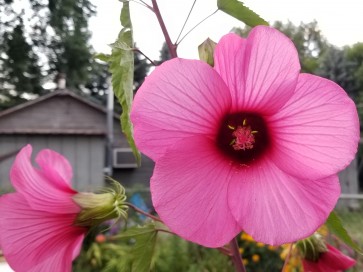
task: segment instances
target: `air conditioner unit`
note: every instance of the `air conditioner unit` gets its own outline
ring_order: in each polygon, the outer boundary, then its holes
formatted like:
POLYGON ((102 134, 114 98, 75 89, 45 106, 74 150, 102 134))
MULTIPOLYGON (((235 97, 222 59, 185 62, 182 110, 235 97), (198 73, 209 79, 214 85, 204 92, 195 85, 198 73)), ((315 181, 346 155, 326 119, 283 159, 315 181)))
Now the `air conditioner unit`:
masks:
POLYGON ((138 167, 137 162, 132 152, 132 149, 130 148, 114 148, 113 151, 113 167, 116 168, 136 168, 138 167))

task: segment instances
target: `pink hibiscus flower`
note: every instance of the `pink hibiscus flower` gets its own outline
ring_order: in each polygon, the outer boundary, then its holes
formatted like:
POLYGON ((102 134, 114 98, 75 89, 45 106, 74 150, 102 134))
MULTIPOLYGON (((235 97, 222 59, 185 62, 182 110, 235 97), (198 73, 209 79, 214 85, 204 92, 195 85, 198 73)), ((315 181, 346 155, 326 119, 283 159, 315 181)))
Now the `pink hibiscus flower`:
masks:
POLYGON ((72 260, 79 254, 83 239, 88 228, 74 226, 75 220, 81 209, 71 198, 78 193, 69 186, 72 176, 72 168, 66 159, 56 152, 49 150, 43 150, 36 156, 36 162, 41 168, 34 168, 31 163, 31 155, 32 149, 30 144, 21 150, 17 156, 10 173, 10 178, 16 192, 0 197, 0 244, 7 261, 16 272, 28 272, 71 271, 72 260))
POLYGON ((338 85, 328 80, 309 74, 300 74, 300 66, 296 50, 291 40, 273 28, 260 26, 253 29, 246 40, 232 33, 224 36, 217 45, 214 53, 215 65, 214 69, 201 61, 176 58, 166 62, 155 69, 137 92, 131 114, 137 147, 156 162, 151 184, 151 190, 154 207, 163 221, 176 233, 182 237, 205 246, 216 247, 224 245, 242 230, 253 236, 255 240, 274 245, 295 241, 311 235, 325 220, 335 205, 340 193, 340 188, 337 173, 348 165, 355 155, 359 138, 359 121, 354 103, 338 85))
POLYGON ((355 260, 345 255, 340 251, 331 245, 327 244, 327 252, 321 253, 317 261, 311 261, 304 259, 302 261, 304 269, 304 272, 341 272, 346 270, 352 267, 356 264, 355 260))
POLYGON ((90 227, 108 219, 124 215, 123 207, 124 195, 122 191, 99 194, 85 193, 79 193, 71 188, 72 168, 67 160, 61 155, 51 150, 43 150, 36 156, 36 161, 40 168, 34 168, 31 163, 31 157, 32 149, 29 144, 18 153, 10 173, 11 182, 17 192, 0 196, 0 246, 7 261, 16 272, 67 272, 72 270, 72 261, 79 254, 84 237, 90 227))

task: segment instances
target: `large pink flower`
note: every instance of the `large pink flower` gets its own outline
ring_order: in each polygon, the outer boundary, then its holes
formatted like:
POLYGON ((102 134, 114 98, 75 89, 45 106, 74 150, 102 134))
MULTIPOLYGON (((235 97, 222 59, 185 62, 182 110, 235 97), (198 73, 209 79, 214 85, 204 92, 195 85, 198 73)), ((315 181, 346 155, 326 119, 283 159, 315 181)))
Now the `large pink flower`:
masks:
POLYGON ((346 270, 352 267, 356 264, 356 261, 348 256, 345 255, 340 251, 331 245, 327 244, 327 252, 321 253, 317 261, 310 261, 304 258, 302 261, 304 269, 304 272, 341 272, 346 270))
POLYGON ((328 80, 309 74, 299 74, 300 68, 297 51, 291 41, 285 36, 272 28, 260 26, 253 29, 246 40, 232 34, 225 35, 216 46, 214 57, 215 61, 214 69, 201 61, 180 59, 174 59, 164 63, 149 76, 136 95, 131 114, 137 147, 156 162, 151 184, 152 201, 157 212, 170 229, 184 238, 209 247, 219 247, 226 243, 243 229, 258 241, 275 245, 291 242, 311 235, 325 220, 335 205, 340 193, 340 188, 337 173, 348 165, 355 156, 359 135, 359 123, 354 103, 338 85, 328 80))
POLYGON ((16 272, 64 272, 71 271, 72 261, 79 253, 84 236, 88 228, 80 227, 74 225, 77 216, 81 209, 71 198, 78 193, 71 188, 70 183, 72 176, 72 168, 66 159, 59 154, 51 150, 43 150, 36 156, 36 161, 40 168, 34 168, 31 163, 31 155, 32 149, 30 144, 21 150, 17 156, 11 170, 10 177, 12 184, 17 192, 9 194, 0 197, 0 246, 9 264, 16 272))

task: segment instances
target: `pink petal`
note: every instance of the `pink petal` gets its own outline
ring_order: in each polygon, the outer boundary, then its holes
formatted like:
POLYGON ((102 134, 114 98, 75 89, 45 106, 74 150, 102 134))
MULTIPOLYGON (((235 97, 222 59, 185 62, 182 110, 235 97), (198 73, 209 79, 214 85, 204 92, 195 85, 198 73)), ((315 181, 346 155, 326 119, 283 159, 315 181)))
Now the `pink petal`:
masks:
POLYGON ((241 230, 230 213, 227 201, 227 190, 231 166, 223 160, 221 156, 215 148, 215 144, 209 139, 203 136, 196 136, 180 140, 172 147, 167 150, 166 154, 157 161, 153 176, 151 180, 151 190, 154 207, 161 218, 172 231, 184 238, 193 242, 209 247, 219 247, 229 242, 241 230))
POLYGON ((243 75, 243 64, 245 57, 245 52, 247 41, 239 36, 233 33, 229 33, 221 38, 215 48, 214 55, 214 63, 215 61, 214 69, 218 72, 229 88, 231 92, 233 102, 238 103, 242 96, 245 89, 245 78, 243 75))
POLYGON ((233 109, 237 111, 240 110, 256 112, 266 115, 276 112, 287 102, 292 95, 296 85, 300 67, 297 51, 291 40, 278 31, 272 28, 264 26, 254 27, 246 40, 236 37, 236 35, 230 34, 222 38, 216 48, 215 57, 216 64, 215 68, 227 84, 231 91, 233 109))
POLYGON ((67 159, 60 154, 52 150, 48 149, 44 149, 39 152, 36 158, 36 162, 41 168, 45 176, 49 176, 48 178, 51 180, 57 181, 60 188, 62 188, 65 190, 72 190, 70 187, 73 174, 73 171, 71 166, 67 159))
POLYGON ((14 270, 18 272, 27 272, 31 271, 42 272, 47 272, 52 271, 56 272, 71 271, 71 262, 75 256, 74 253, 79 246, 79 241, 83 239, 86 229, 73 226, 76 214, 54 214, 42 211, 36 211, 31 208, 21 194, 17 193, 5 195, 0 198, 0 241, 2 249, 7 261, 14 270))
POLYGON ((358 116, 354 102, 346 95, 345 91, 332 81, 308 74, 301 74, 295 94, 280 112, 270 118, 268 122, 270 125, 274 143, 274 148, 272 154, 274 161, 282 170, 300 178, 313 179, 319 179, 336 173, 348 166, 353 159, 357 150, 360 132, 358 116))
POLYGON ((344 271, 352 267, 356 264, 356 261, 348 256, 344 255, 341 251, 328 244, 327 245, 328 251, 321 254, 317 262, 310 261, 303 259, 304 272, 337 272, 344 271))
POLYGON ((328 252, 322 254, 320 258, 319 257, 319 262, 322 262, 334 269, 336 269, 334 271, 342 270, 343 271, 348 269, 352 267, 356 264, 356 260, 355 260, 348 256, 344 254, 340 251, 334 247, 328 244, 327 243, 328 252))
POLYGON ((194 60, 174 59, 164 63, 155 69, 153 73, 147 78, 136 94, 131 113, 131 119, 134 125, 134 132, 135 140, 139 149, 148 156, 155 160, 164 153, 166 149, 180 139, 198 134, 212 135, 218 132, 215 128, 218 126, 225 112, 229 111, 230 105, 230 96, 229 91, 221 78, 210 66, 203 62, 194 60))
POLYGON ((228 192, 229 205, 232 212, 242 229, 252 236, 256 240, 267 244, 276 245, 293 242, 311 235, 322 224, 323 224, 339 198, 340 188, 337 175, 332 176, 319 180, 304 180, 298 179, 283 172, 266 158, 254 166, 241 168, 234 171, 234 175, 231 180, 228 192))
POLYGON ((21 193, 28 201, 31 207, 40 211, 44 211, 58 213, 77 213, 80 209, 73 201, 71 198, 76 192, 67 187, 65 183, 61 186, 60 176, 41 160, 43 166, 48 166, 42 171, 34 168, 31 163, 31 157, 32 147, 28 144, 17 155, 10 172, 10 179, 17 192, 21 193))

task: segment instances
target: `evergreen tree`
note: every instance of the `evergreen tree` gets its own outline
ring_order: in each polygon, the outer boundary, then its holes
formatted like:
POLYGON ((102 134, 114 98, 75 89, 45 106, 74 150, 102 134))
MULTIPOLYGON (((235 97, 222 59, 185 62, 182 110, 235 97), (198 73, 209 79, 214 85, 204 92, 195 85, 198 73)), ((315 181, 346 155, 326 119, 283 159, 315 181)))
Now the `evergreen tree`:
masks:
MULTIPOLYGON (((318 67, 319 63, 319 59, 328 48, 328 44, 327 40, 323 37, 316 21, 308 23, 302 23, 298 26, 297 26, 290 22, 286 23, 287 24, 277 21, 273 25, 273 27, 281 31, 292 40, 297 49, 303 72, 313 73, 318 67)), ((233 28, 231 31, 243 37, 246 37, 251 29, 249 26, 244 28, 233 28)))
POLYGON ((2 53, 0 57, 0 107, 4 108, 18 103, 26 99, 33 98, 46 92, 41 85, 53 80, 61 73, 65 74, 67 79, 67 87, 80 93, 94 94, 96 92, 102 94, 107 86, 101 82, 105 76, 105 66, 96 62, 93 58, 94 53, 89 41, 91 35, 88 26, 88 19, 95 14, 95 9, 89 0, 33 0, 23 1, 22 5, 31 7, 19 12, 16 8, 16 3, 10 0, 0 0, 0 49, 2 53), (97 85, 97 91, 93 86, 97 85))
POLYGON ((160 59, 158 63, 159 64, 160 64, 167 60, 171 59, 171 56, 167 45, 166 42, 164 42, 160 51, 160 59))
POLYGON ((341 49, 331 46, 326 51, 322 57, 316 74, 329 79, 335 82, 341 86, 353 99, 357 99, 359 89, 358 80, 356 76, 356 72, 358 68, 357 63, 353 61, 348 59, 348 48, 341 49))

